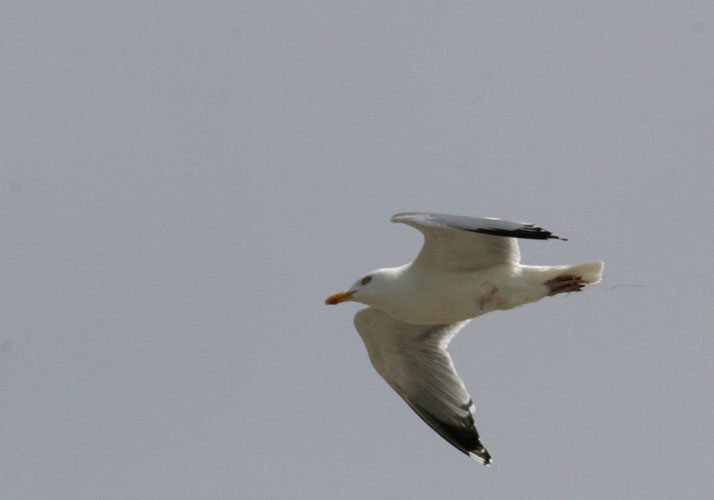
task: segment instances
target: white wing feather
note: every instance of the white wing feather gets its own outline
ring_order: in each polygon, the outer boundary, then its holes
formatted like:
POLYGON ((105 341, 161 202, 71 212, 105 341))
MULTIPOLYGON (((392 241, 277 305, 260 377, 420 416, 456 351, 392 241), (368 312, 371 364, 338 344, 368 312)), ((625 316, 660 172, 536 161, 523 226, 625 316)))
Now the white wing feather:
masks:
POLYGON ((424 244, 413 265, 438 269, 463 271, 480 269, 488 266, 508 263, 516 265, 521 261, 517 238, 540 239, 561 239, 550 232, 531 224, 490 218, 478 218, 436 213, 400 213, 392 217, 391 222, 408 224, 424 234, 424 244))
POLYGON ((464 321, 445 325, 414 325, 398 321, 385 313, 373 308, 367 308, 358 312, 355 317, 355 325, 366 346, 371 361, 376 370, 383 378, 427 424, 458 449, 486 465, 491 462, 491 457, 481 442, 475 426, 473 414, 473 402, 462 381, 456 372, 446 348, 453 337, 468 321, 464 321))

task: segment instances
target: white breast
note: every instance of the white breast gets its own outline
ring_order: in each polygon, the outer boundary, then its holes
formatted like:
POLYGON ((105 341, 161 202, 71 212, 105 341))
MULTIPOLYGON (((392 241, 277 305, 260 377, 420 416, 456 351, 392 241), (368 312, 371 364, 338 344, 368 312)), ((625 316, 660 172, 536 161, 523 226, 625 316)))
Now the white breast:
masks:
POLYGON ((529 301, 519 291, 518 273, 512 264, 493 267, 484 271, 446 273, 442 271, 435 273, 417 269, 405 269, 399 278, 392 301, 384 306, 383 310, 397 319, 414 324, 445 324, 472 318, 497 309, 507 309, 529 301))

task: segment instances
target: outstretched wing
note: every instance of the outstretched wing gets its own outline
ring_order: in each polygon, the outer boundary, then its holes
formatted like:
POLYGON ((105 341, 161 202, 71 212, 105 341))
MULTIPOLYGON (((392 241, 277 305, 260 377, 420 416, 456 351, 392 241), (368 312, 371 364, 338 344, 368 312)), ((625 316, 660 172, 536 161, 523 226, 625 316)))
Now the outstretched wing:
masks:
POLYGON ((398 321, 385 313, 373 308, 367 308, 358 312, 354 319, 355 325, 366 346, 371 361, 376 370, 382 377, 426 423, 454 446, 483 464, 489 465, 491 461, 490 455, 481 442, 474 421, 474 407, 473 402, 462 381, 456 372, 446 348, 453 337, 468 321, 464 321, 445 325, 414 325, 398 321))
POLYGON ((562 239, 548 231, 527 223, 509 221, 491 218, 478 218, 436 213, 401 213, 393 216, 390 221, 410 225, 423 233, 425 239, 423 246, 413 265, 450 270, 471 270, 504 263, 517 264, 521 260, 516 238, 541 239, 562 239))

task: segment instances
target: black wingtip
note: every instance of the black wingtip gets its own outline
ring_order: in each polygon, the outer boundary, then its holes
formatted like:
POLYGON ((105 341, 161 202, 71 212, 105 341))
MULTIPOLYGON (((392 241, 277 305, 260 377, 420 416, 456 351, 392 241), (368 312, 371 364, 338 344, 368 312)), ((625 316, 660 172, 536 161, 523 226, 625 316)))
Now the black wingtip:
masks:
POLYGON ((492 463, 492 458, 488 451, 483 447, 479 448, 481 449, 469 451, 468 455, 475 460, 479 462, 488 468, 492 463))
POLYGON ((551 239, 555 239, 563 241, 568 241, 568 239, 556 235, 549 231, 537 226, 529 225, 526 229, 531 235, 530 237, 534 238, 551 239))
POLYGON ((551 239, 555 239, 563 241, 568 241, 568 239, 560 237, 540 227, 530 225, 526 225, 516 229, 481 228, 475 229, 465 229, 469 231, 491 235, 517 238, 546 240, 551 239))

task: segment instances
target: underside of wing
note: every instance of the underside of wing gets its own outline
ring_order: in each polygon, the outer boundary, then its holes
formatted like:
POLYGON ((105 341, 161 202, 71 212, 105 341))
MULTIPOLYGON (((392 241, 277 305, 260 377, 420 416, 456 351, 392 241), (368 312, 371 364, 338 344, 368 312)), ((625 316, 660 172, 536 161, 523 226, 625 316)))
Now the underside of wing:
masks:
POLYGON ((473 413, 473 402, 464 385, 454 368, 451 358, 445 349, 451 339, 467 322, 460 322, 447 325, 413 325, 401 322, 374 308, 366 308, 355 315, 355 325, 367 348, 371 362, 380 375, 430 427, 457 448, 485 465, 489 465, 491 461, 490 455, 481 442, 475 425, 473 413))
POLYGON ((467 270, 508 263, 516 264, 521 260, 516 238, 521 238, 545 240, 550 239, 562 239, 548 231, 532 224, 491 218, 481 218, 435 213, 401 213, 392 217, 391 221, 410 225, 423 233, 425 239, 423 247, 414 263, 416 265, 449 269, 467 270))

